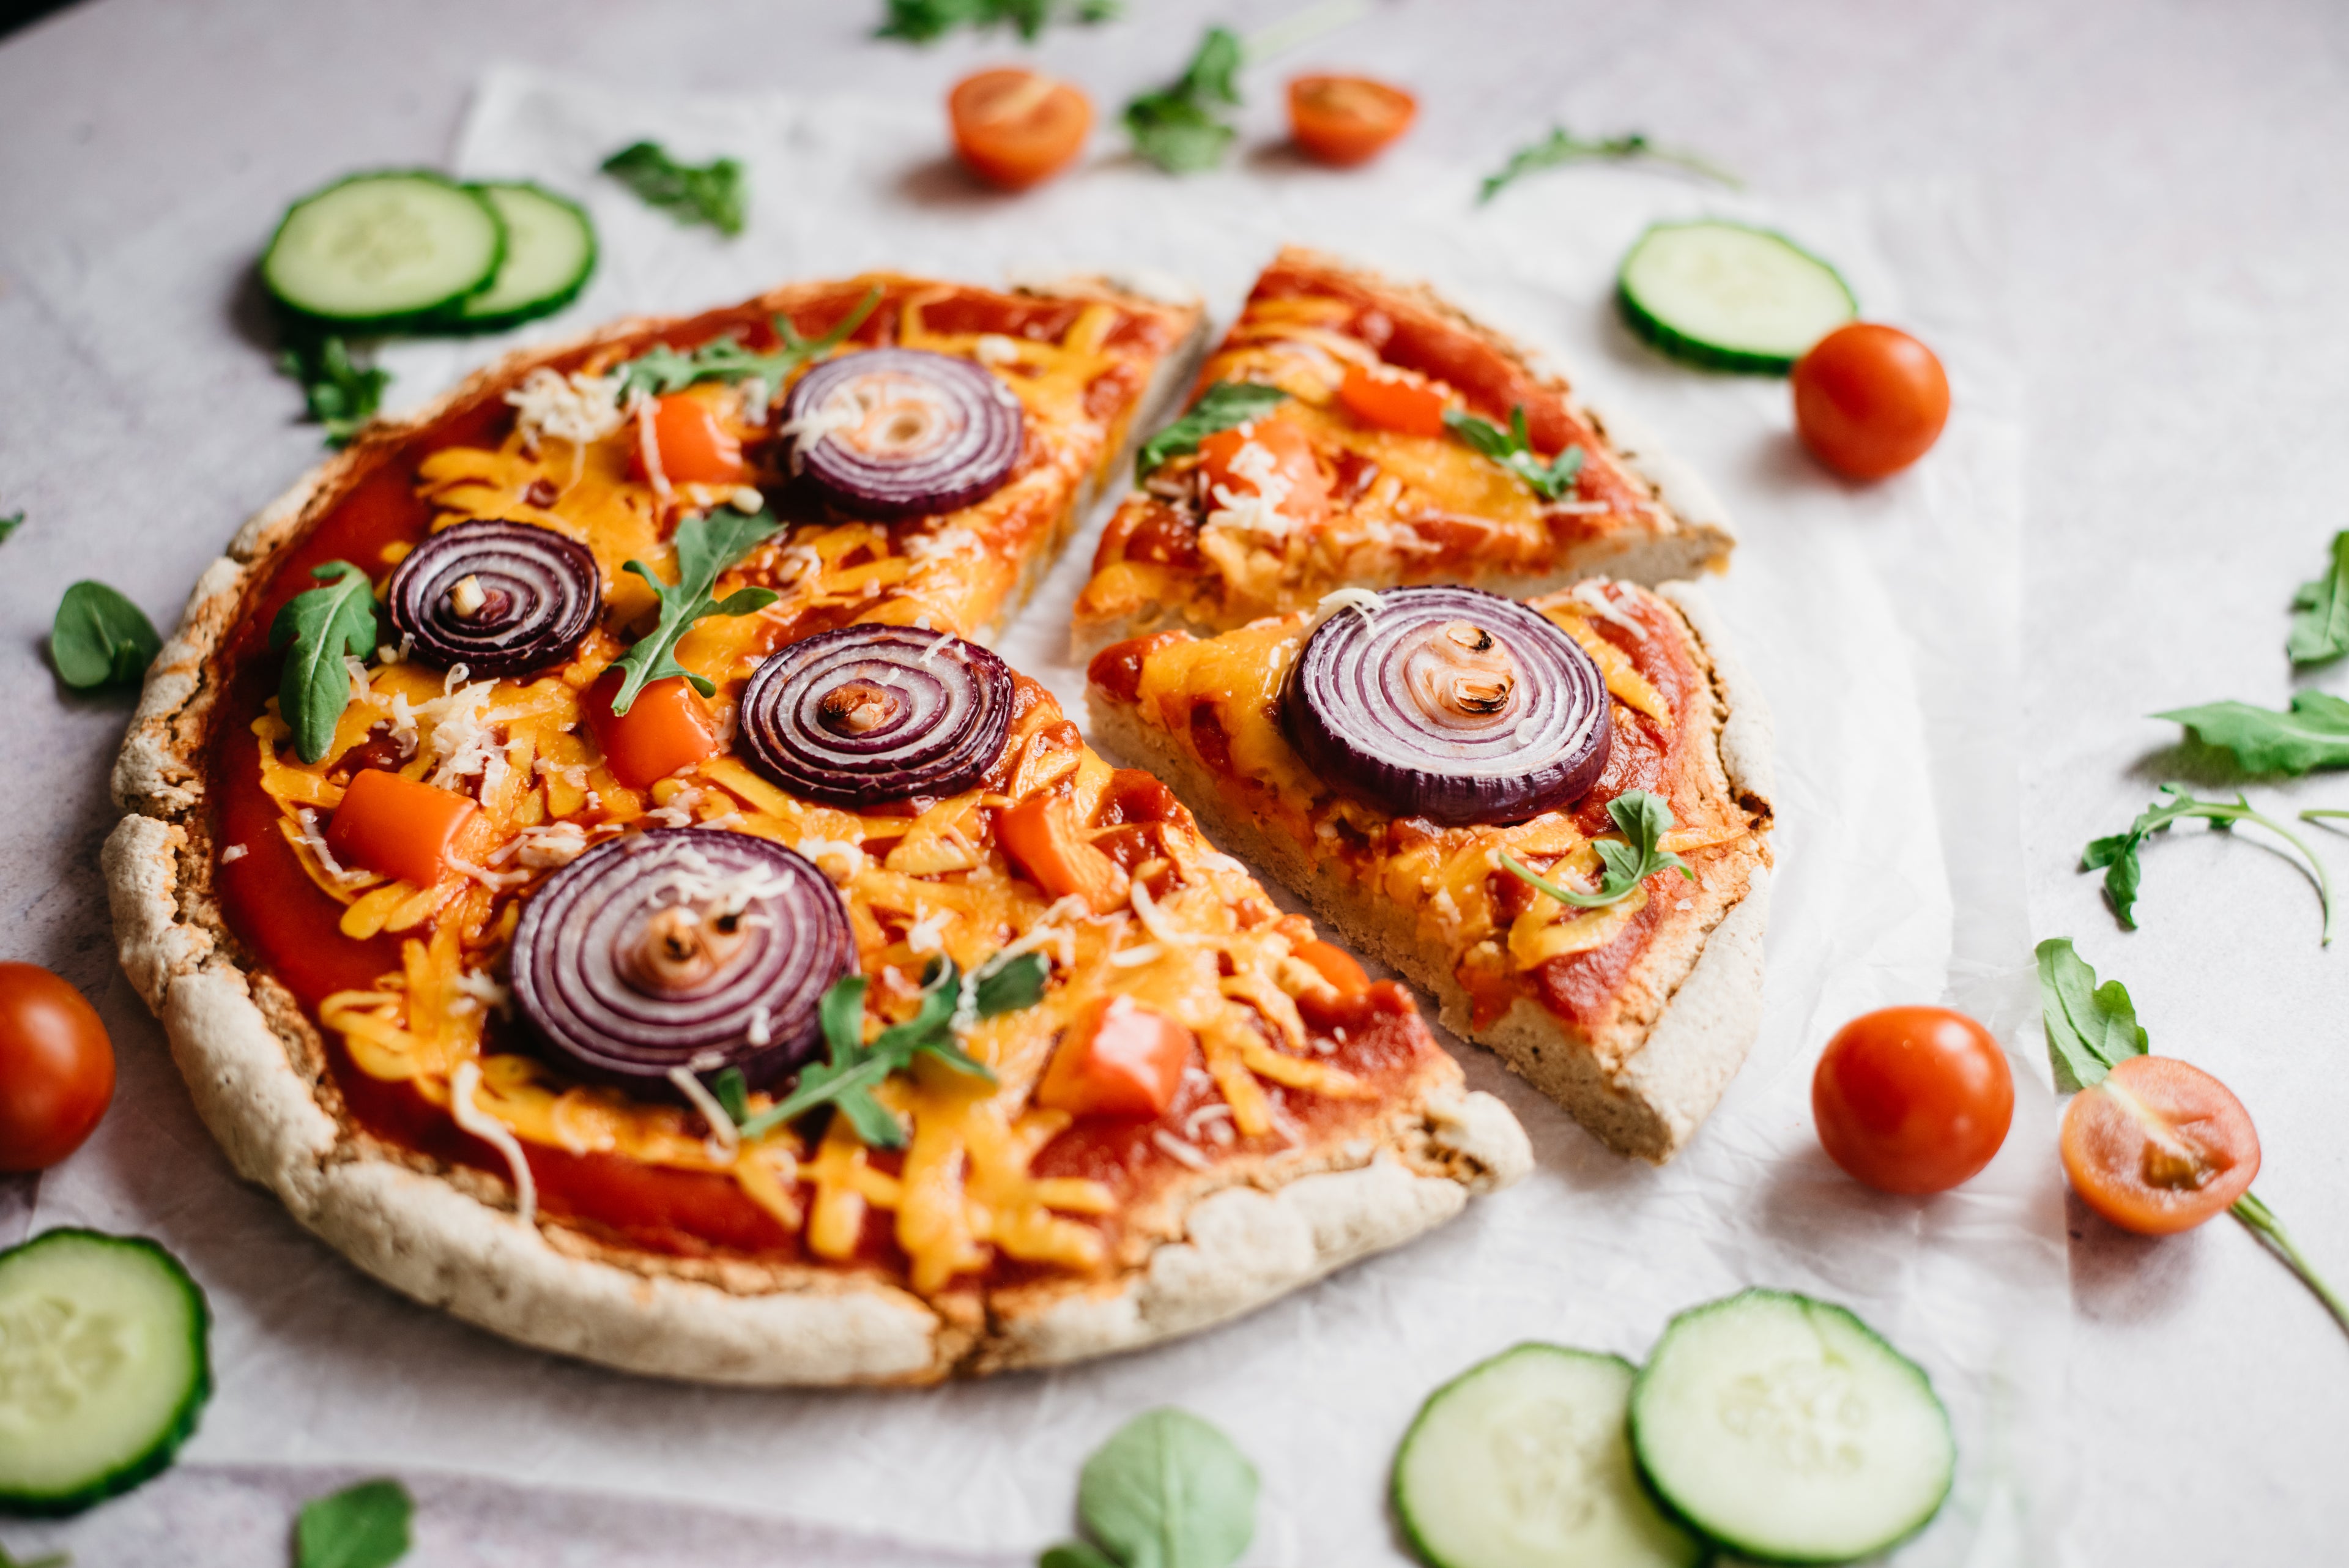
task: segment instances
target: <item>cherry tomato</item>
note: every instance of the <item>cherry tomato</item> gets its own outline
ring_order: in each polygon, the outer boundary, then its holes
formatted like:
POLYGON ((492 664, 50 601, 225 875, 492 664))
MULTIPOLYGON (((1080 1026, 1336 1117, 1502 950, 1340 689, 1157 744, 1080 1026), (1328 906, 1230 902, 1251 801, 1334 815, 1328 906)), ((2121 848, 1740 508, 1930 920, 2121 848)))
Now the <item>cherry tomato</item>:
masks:
POLYGON ((2013 1105, 2013 1080, 2003 1052, 1982 1026, 1962 1014, 1935 1006, 1886 1008, 1855 1019, 1837 1033, 1822 1054, 1813 1080, 1813 1107, 1820 1142, 1837 1165, 1859 1181, 1889 1193, 1937 1193, 1965 1182, 1989 1163, 2008 1134, 2013 1105))
POLYGON ((1092 108, 1087 97, 1074 86, 1016 67, 979 71, 954 87, 948 99, 949 120, 958 156, 980 178, 1005 190, 1023 190, 1057 172, 1079 156, 1092 123, 1092 108))
POLYGON ((662 476, 673 484, 740 485, 748 476, 739 439, 723 427, 714 408, 704 399, 688 393, 657 399, 651 412, 649 433, 639 428, 637 441, 630 455, 630 472, 641 481, 650 475, 645 445, 648 441, 657 450, 662 476))
POLYGON ((1406 434, 1433 437, 1445 433, 1444 414, 1450 403, 1442 390, 1404 372, 1370 369, 1350 364, 1345 370, 1337 396, 1349 413, 1364 424, 1406 434))
POLYGON ((1855 322, 1830 332, 1801 358, 1791 373, 1796 430, 1805 445, 1825 464, 1847 477, 1872 481, 1909 466, 1932 447, 1944 428, 1950 407, 1949 383, 1939 359, 1920 342, 1893 327, 1855 322))
POLYGON ((2260 1146, 2250 1117, 2239 1100, 2212 1075, 2174 1058, 2147 1055, 2123 1060, 2101 1084, 2078 1093, 2065 1111, 2059 1137, 2063 1162, 2072 1184, 2090 1208, 2116 1226, 2143 1235, 2167 1235, 2191 1229, 2226 1210, 2249 1189, 2261 1166, 2260 1146))
POLYGON ((76 988, 51 971, 25 962, 0 962, 0 1170, 23 1172, 45 1169, 63 1160, 84 1142, 109 1106, 115 1084, 115 1061, 108 1033, 96 1011, 76 988))
POLYGON ((1293 79, 1288 89, 1293 139, 1307 154, 1325 163, 1346 168, 1366 161, 1407 131, 1416 115, 1416 99, 1403 89, 1369 78, 1331 75, 1309 75, 1293 79))

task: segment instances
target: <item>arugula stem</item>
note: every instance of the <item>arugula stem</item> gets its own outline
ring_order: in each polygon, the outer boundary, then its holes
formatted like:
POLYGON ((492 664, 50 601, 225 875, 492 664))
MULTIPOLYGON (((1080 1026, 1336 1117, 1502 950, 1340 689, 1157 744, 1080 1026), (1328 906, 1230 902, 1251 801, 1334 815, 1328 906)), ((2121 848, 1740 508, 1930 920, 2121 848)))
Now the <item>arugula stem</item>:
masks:
POLYGON ((2311 808, 2298 813, 2300 820, 2314 822, 2320 819, 2337 818, 2349 818, 2349 809, 2327 808, 2311 808))
POLYGON ((2276 1216, 2255 1194, 2247 1192, 2230 1208, 2230 1212, 2280 1257, 2320 1300, 2339 1324, 2349 1331, 2349 1305, 2319 1276, 2276 1216))
POLYGON ((2246 805, 2240 808, 2240 819, 2269 829, 2294 847, 2306 860, 2313 870, 2319 893, 2322 916, 2321 945, 2328 946, 2333 939, 2333 907, 2329 876, 2325 867, 2308 843, 2281 823, 2246 805))
POLYGON ((1256 65, 1361 19, 1370 10, 1367 0, 1326 0, 1268 26, 1242 39, 1242 65, 1256 65))

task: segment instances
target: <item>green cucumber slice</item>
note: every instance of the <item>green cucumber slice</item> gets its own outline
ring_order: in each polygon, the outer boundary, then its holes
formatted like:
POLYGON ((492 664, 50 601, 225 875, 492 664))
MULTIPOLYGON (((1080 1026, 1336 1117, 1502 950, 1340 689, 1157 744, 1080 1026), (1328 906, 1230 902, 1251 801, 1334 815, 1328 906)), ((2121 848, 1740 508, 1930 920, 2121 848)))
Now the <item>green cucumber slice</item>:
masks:
POLYGON ((1636 1369, 1622 1358, 1536 1343, 1518 1345, 1467 1370, 1430 1395, 1398 1451, 1392 1484, 1395 1507, 1416 1554, 1435 1568, 1695 1568, 1704 1546, 1664 1518, 1635 1478, 1624 1417, 1636 1369))
POLYGON ((572 302, 586 284, 597 262, 596 235, 587 214, 578 203, 530 182, 478 182, 469 187, 492 204, 503 224, 507 242, 503 259, 489 286, 461 300, 454 309, 452 325, 482 331, 508 327, 554 313, 572 302))
POLYGON ((384 328, 402 325, 447 309, 491 283, 506 251, 504 229, 496 210, 486 198, 439 174, 421 170, 356 174, 305 198, 289 208, 264 254, 261 275, 274 298, 293 311, 340 326, 384 328))
POLYGON ((1632 1388, 1629 1417, 1631 1445, 1645 1478, 1665 1504, 1702 1534, 1747 1558, 1787 1563, 1838 1563, 1887 1550, 1921 1528, 1937 1513, 1951 1485, 1956 1452, 1948 1416, 1925 1374, 1846 1309, 1794 1293, 1757 1289, 1681 1314, 1671 1321, 1632 1388))
POLYGON ((0 1511, 70 1514, 136 1486, 166 1468, 192 1430, 211 1391, 208 1349, 209 1314, 202 1293, 175 1259, 152 1241, 59 1228, 0 1254, 0 1511))
POLYGON ((1735 371, 1783 374, 1827 332, 1857 317, 1857 302, 1833 266, 1775 232, 1715 219, 1652 225, 1627 254, 1618 275, 1618 299, 1627 321, 1636 333, 1667 354, 1694 364, 1735 371))

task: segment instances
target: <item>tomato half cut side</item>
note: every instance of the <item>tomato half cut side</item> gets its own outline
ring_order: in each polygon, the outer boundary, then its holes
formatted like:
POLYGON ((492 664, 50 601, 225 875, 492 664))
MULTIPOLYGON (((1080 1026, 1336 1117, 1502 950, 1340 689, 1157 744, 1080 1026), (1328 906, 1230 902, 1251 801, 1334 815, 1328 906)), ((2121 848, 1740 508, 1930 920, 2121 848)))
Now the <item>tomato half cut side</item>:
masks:
POLYGON ((2010 1129, 2013 1105, 2013 1078, 2004 1054, 1985 1028, 1962 1013, 1931 1005, 1881 1009, 1849 1022, 1830 1040, 1816 1069, 1813 1090, 1814 1118, 1823 1147, 1840 1168, 1862 1183, 1897 1195, 1947 1191, 1973 1177, 1996 1155, 2010 1129))
POLYGON ((2089 1207, 2115 1226, 2143 1235, 2168 1235, 2190 1229, 2226 1210, 2249 1189, 2261 1163, 2259 1142, 2250 1116, 2239 1100, 2216 1077, 2175 1058, 2148 1055, 2124 1060, 2102 1082, 2075 1095, 2063 1119, 2060 1140, 2063 1163, 2072 1184, 2089 1207))
POLYGON ((979 72, 957 83, 948 97, 948 115, 957 151, 965 165, 980 178, 1007 191, 1023 191, 1057 172, 1077 158, 1092 128, 1093 109, 1084 93, 1070 84, 1019 67, 1000 67, 979 72))
POLYGON ((1288 104, 1293 138, 1301 150, 1319 162, 1349 168, 1368 161, 1405 133, 1416 117, 1416 99, 1404 89, 1367 78, 1336 75, 1309 75, 1292 79, 1288 88, 1288 104))

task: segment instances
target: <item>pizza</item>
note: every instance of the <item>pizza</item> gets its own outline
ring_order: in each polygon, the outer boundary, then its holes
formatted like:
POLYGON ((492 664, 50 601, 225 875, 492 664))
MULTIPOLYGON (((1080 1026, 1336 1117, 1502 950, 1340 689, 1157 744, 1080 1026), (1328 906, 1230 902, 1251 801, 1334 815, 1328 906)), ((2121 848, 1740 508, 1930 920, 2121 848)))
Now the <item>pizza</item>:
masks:
POLYGON ((1723 566, 1735 540, 1719 506, 1701 483, 1643 441, 1636 452, 1558 378, 1540 373, 1525 352, 1432 295, 1292 247, 1259 277, 1239 317, 1204 368, 1190 413, 1143 450, 1139 486, 1107 524, 1074 617, 1081 649, 1169 624, 1213 632, 1312 607, 1335 588, 1452 582, 1526 596, 1599 574, 1651 584, 1723 566))
POLYGON ((202 580, 150 678, 114 775, 124 816, 104 856, 124 967, 160 1018, 198 1108, 237 1168, 377 1279, 513 1339, 641 1373, 737 1384, 916 1383, 1111 1353, 1214 1324, 1434 1225, 1529 1167, 1526 1136, 1496 1099, 1470 1092, 1402 987, 1373 981, 1216 848, 1161 782, 1096 756, 1049 693, 984 647, 1126 455, 1156 389, 1180 377, 1198 314, 1095 282, 1011 294, 890 275, 790 288, 687 321, 640 320, 500 361, 414 417, 374 426, 254 520, 202 580))
POLYGON ((1661 1163, 1680 1149, 1720 1097, 1758 1028, 1772 816, 1767 711, 1724 649, 1716 618, 1695 588, 1596 578, 1525 602, 1454 586, 1334 590, 1322 604, 1204 639, 1173 628, 1110 645, 1089 666, 1092 731, 1111 752, 1167 781, 1218 840, 1275 874, 1343 936, 1440 999, 1444 1024, 1493 1050, 1616 1150, 1661 1163))

